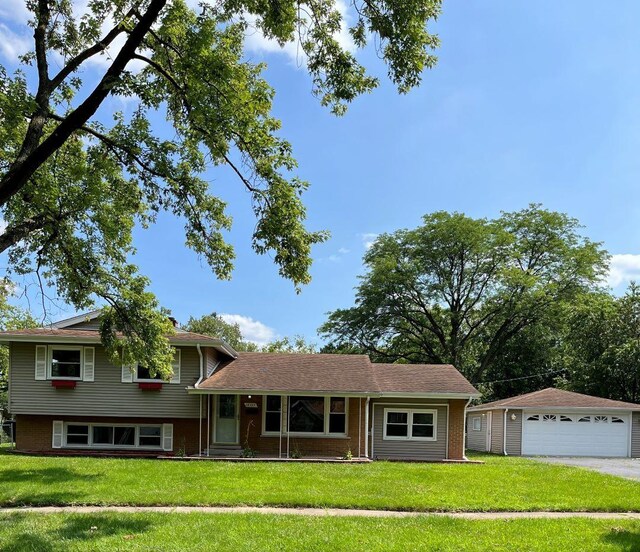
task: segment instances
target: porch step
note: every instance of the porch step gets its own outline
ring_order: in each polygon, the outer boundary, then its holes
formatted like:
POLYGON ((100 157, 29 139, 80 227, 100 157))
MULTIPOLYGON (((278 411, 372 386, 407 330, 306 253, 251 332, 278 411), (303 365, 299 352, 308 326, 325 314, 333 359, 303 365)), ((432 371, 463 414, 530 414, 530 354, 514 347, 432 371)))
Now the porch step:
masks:
POLYGON ((221 456, 234 457, 240 457, 242 452, 242 448, 238 445, 214 445, 209 448, 209 456, 213 456, 217 457, 221 456))

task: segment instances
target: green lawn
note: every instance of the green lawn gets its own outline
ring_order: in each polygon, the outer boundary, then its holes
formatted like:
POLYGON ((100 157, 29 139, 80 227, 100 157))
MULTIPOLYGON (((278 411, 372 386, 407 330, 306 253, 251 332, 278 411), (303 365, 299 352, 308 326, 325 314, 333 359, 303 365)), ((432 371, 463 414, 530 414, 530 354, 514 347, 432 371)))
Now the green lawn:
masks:
POLYGON ((0 550, 4 551, 141 550, 229 550, 240 551, 325 550, 338 551, 371 550, 506 551, 630 551, 640 549, 640 522, 622 521, 597 521, 581 519, 547 520, 471 521, 442 518, 381 519, 359 518, 304 518, 297 516, 278 516, 255 514, 111 514, 94 515, 62 515, 12 514, 0 516, 0 550))
POLYGON ((484 456, 485 464, 432 464, 375 462, 370 464, 356 464, 177 462, 152 460, 21 456, 6 452, 0 454, 0 506, 30 505, 99 504, 124 505, 267 505, 439 511, 521 511, 530 510, 605 511, 640 511, 640 483, 576 468, 546 464, 524 459, 484 456))

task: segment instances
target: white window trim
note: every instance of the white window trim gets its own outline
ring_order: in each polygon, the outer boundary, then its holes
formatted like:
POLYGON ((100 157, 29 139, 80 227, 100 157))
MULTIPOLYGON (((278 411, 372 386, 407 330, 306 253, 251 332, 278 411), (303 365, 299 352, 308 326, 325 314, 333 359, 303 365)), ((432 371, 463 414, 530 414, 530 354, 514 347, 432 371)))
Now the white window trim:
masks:
POLYGON ((133 366, 133 382, 136 383, 140 382, 141 383, 169 383, 169 381, 164 379, 156 378, 138 378, 138 373, 139 363, 135 362, 133 366))
MULTIPOLYGON (((138 378, 138 371, 139 363, 134 363, 133 365, 132 382, 137 383, 148 383, 179 384, 181 375, 181 350, 176 348, 177 362, 177 378, 175 378, 176 374, 174 372, 174 378, 165 380, 166 379, 154 378, 138 378)), ((176 362, 172 362, 172 366, 176 365, 176 362)))
POLYGON ((62 439, 62 448, 85 449, 95 449, 118 450, 124 449, 131 450, 163 450, 163 424, 144 424, 110 423, 89 423, 81 421, 69 421, 64 422, 62 439), (93 444, 93 427, 135 427, 135 445, 93 444), (160 427, 160 444, 157 446, 139 446, 139 427, 160 427), (88 445, 78 444, 67 444, 68 425, 77 426, 88 426, 88 445))
POLYGON ((384 408, 383 425, 383 440, 412 441, 428 441, 430 442, 437 441, 437 409, 418 409, 396 408, 384 408), (415 413, 420 414, 433 414, 433 437, 415 437, 412 435, 413 417, 415 413), (387 425, 388 413, 407 413, 407 436, 387 436, 387 425))
MULTIPOLYGON (((348 435, 349 413, 349 397, 338 397, 334 395, 316 396, 315 398, 324 398, 324 432, 293 432, 288 433, 290 437, 344 438, 348 435), (340 433, 333 433, 329 431, 330 423, 330 406, 332 397, 345 399, 345 431, 340 433)), ((293 397, 304 397, 309 395, 300 394, 298 395, 281 396, 281 421, 282 435, 286 437, 288 426, 288 418, 289 400, 293 397), (282 406, 286 404, 283 416, 282 406)), ((279 436, 281 431, 265 431, 266 397, 264 394, 262 404, 262 435, 267 436, 279 436)))
POLYGON ((47 349, 47 380, 58 380, 81 381, 83 380, 84 370, 84 346, 60 345, 49 345, 47 349), (72 350, 80 352, 80 373, 79 377, 68 377, 52 376, 52 370, 53 350, 72 350))
POLYGON ((481 431, 482 427, 482 421, 481 416, 476 416, 472 417, 472 430, 475 431, 481 431), (476 427, 476 422, 478 422, 478 427, 476 427))
MULTIPOLYGON (((284 396, 276 395, 262 395, 262 418, 261 431, 262 435, 273 436, 277 436, 281 434, 280 429, 284 430, 283 425, 283 409, 282 407, 285 402, 284 396), (276 431, 267 431, 266 429, 267 397, 272 396, 280 397, 280 428, 276 431)), ((274 411, 268 411, 271 412, 276 412, 274 411)))

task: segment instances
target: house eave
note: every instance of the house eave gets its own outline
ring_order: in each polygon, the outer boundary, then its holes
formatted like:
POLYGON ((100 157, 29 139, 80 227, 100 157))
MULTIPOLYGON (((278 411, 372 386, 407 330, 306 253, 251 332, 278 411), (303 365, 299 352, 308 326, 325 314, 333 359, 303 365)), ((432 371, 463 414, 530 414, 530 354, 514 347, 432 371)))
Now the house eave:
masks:
POLYGON ((503 406, 494 406, 486 408, 479 407, 475 407, 468 409, 468 412, 483 412, 495 410, 517 410, 543 412, 578 412, 593 411, 595 410, 605 412, 609 411, 616 412, 625 412, 640 411, 640 405, 634 408, 632 407, 607 407, 595 406, 575 407, 553 406, 527 406, 505 405, 503 406))

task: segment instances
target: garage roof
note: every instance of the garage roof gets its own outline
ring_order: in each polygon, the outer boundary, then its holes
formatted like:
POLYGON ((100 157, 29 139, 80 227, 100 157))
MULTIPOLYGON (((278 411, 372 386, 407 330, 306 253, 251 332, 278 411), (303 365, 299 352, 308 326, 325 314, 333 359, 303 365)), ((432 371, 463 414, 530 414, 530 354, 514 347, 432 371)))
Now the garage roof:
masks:
POLYGON ((538 391, 518 396, 479 405, 468 409, 470 411, 476 411, 492 409, 515 408, 588 408, 634 410, 640 410, 640 405, 621 401, 607 399, 599 397, 552 388, 548 388, 538 391))

